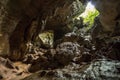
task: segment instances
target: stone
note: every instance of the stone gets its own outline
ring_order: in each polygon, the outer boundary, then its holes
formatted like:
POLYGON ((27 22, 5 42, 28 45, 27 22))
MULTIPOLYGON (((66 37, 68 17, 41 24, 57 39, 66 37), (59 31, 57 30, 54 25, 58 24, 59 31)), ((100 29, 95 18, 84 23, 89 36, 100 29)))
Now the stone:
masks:
POLYGON ((41 70, 36 73, 33 74, 21 80, 28 80, 32 79, 33 80, 38 80, 40 79, 45 80, 49 80, 47 79, 52 80, 105 80, 103 79, 108 80, 114 80, 112 79, 119 80, 120 78, 119 68, 120 66, 120 62, 114 61, 114 60, 98 59, 100 60, 95 60, 90 63, 91 64, 86 64, 82 66, 74 65, 76 66, 70 66, 69 68, 65 69, 67 68, 60 69, 50 70, 41 70), (73 70, 71 67, 74 67, 73 70))
POLYGON ((71 62, 69 61, 73 61, 72 60, 75 56, 79 55, 81 51, 78 49, 80 49, 80 45, 76 43, 70 42, 64 42, 60 44, 56 47, 56 53, 55 58, 60 64, 65 65, 69 64, 71 62))

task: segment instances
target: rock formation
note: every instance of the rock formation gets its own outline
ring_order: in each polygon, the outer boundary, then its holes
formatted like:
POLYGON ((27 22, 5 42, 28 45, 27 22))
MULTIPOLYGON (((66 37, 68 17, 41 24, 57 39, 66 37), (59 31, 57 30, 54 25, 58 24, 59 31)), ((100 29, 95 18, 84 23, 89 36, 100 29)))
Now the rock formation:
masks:
POLYGON ((67 33, 67 32, 71 31, 71 28, 70 28, 66 25, 69 24, 70 20, 71 22, 73 17, 74 19, 75 15, 77 15, 81 13, 82 13, 83 9, 84 9, 79 1, 80 0, 68 0, 64 1, 58 0, 57 1, 51 0, 52 1, 40 0, 35 1, 33 0, 25 0, 27 1, 21 0, 17 0, 19 1, 13 0, 9 0, 4 4, 6 4, 5 9, 6 13, 2 20, 1 25, 1 29, 2 39, 5 39, 5 41, 0 41, 6 45, 7 43, 8 45, 4 47, 9 50, 6 50, 11 52, 6 52, 2 51, 5 53, 10 53, 10 55, 17 59, 21 58, 26 52, 27 46, 26 48, 26 43, 29 41, 34 40, 39 33, 44 30, 53 30, 55 34, 55 39, 57 39, 63 36, 63 34, 67 33), (31 26, 30 26, 33 20, 37 21, 36 25, 35 27, 31 26), (9 49, 10 47, 10 51, 9 49), (76 3, 78 4, 75 4, 76 3), (20 55, 17 55, 18 54, 20 55))
POLYGON ((111 34, 115 31, 115 29, 117 26, 117 22, 119 22, 120 8, 119 9, 120 3, 120 1, 119 0, 113 1, 115 0, 108 0, 110 1, 106 0, 92 0, 92 1, 96 8, 100 13, 99 18, 102 25, 103 31, 108 32, 111 34))

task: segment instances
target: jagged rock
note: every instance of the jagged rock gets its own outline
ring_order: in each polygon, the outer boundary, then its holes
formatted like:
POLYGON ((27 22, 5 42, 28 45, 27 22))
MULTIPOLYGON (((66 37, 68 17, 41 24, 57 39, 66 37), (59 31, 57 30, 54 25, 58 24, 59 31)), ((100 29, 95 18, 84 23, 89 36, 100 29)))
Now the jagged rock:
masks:
POLYGON ((70 63, 70 62, 75 56, 80 55, 80 51, 81 53, 80 49, 80 45, 76 43, 68 42, 64 42, 60 44, 56 47, 56 52, 55 59, 60 63, 63 65, 66 65, 70 63))
POLYGON ((80 48, 79 44, 70 42, 64 42, 60 44, 55 48, 57 49, 51 49, 47 51, 47 52, 40 56, 39 55, 37 59, 31 59, 33 60, 32 63, 31 67, 29 69, 30 72, 35 72, 41 69, 54 69, 64 67, 64 66, 69 64, 73 59, 74 57, 80 55, 80 52, 82 51, 79 50, 80 48))
POLYGON ((28 66, 29 65, 25 64, 18 62, 13 62, 8 59, 7 59, 0 57, 0 80, 19 80, 23 78, 24 78, 30 74, 29 72, 28 74, 27 68, 28 70, 28 66))
POLYGON ((119 80, 120 78, 120 73, 119 71, 120 63, 115 61, 102 59, 101 60, 97 60, 93 61, 89 64, 82 66, 81 67, 77 65, 71 66, 69 66, 69 68, 50 70, 42 70, 27 77, 21 80, 28 80, 32 79, 33 80, 38 80, 40 79, 45 80, 49 79, 50 80, 105 80, 103 79, 108 80, 114 80, 112 79, 119 80), (72 70, 71 67, 74 67, 72 70))
POLYGON ((93 80, 95 79, 96 80, 104 80, 102 79, 109 80, 114 80, 112 79, 119 80, 120 79, 120 75, 119 71, 120 63, 119 62, 110 60, 111 61, 107 60, 106 60, 102 59, 104 60, 99 60, 92 63, 91 64, 87 70, 84 72, 86 72, 88 76, 86 76, 93 80))

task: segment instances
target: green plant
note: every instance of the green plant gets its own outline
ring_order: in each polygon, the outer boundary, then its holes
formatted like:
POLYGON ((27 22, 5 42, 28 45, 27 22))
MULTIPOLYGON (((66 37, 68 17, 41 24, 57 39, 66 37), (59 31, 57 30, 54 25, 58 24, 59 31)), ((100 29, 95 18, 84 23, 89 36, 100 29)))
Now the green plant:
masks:
POLYGON ((90 29, 92 26, 94 22, 94 18, 98 16, 99 14, 99 13, 91 3, 88 3, 88 4, 85 11, 84 10, 84 14, 83 12, 80 16, 81 17, 85 20, 83 20, 84 24, 87 24, 87 29, 90 29))
POLYGON ((86 23, 84 24, 89 23, 88 27, 91 27, 92 26, 94 22, 94 18, 98 16, 99 14, 100 13, 96 10, 92 11, 88 11, 87 16, 86 17, 82 17, 84 18, 84 23, 86 23))

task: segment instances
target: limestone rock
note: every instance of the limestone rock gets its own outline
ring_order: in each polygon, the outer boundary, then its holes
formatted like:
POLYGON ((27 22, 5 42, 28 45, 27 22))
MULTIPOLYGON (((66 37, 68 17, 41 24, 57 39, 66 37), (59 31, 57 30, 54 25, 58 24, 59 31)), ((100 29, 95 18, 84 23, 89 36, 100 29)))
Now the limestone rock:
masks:
POLYGON ((75 56, 80 55, 80 51, 81 53, 80 49, 80 45, 76 43, 68 42, 64 42, 60 44, 56 47, 56 52, 55 59, 60 63, 63 65, 66 65, 70 63, 70 62, 75 56))
POLYGON ((34 80, 38 80, 40 79, 45 80, 49 79, 50 80, 87 80, 85 79, 90 80, 104 80, 102 79, 109 80, 114 80, 112 79, 119 80, 120 78, 120 73, 119 71, 120 63, 115 61, 109 60, 111 61, 102 59, 101 60, 97 60, 93 61, 88 65, 85 65, 80 68, 80 66, 74 65, 76 66, 72 66, 77 68, 74 70, 71 70, 71 66, 70 69, 66 68, 68 69, 63 69, 47 70, 42 70, 27 77, 22 80, 30 80, 30 79, 34 80), (78 67, 79 67, 78 70, 77 67, 78 67))
POLYGON ((113 1, 115 0, 92 0, 94 5, 96 6, 96 8, 100 13, 100 21, 103 27, 103 30, 106 31, 112 31, 110 32, 114 31, 114 30, 116 26, 117 20, 115 20, 120 14, 118 7, 120 7, 119 3, 120 5, 120 1, 118 0, 113 1))

